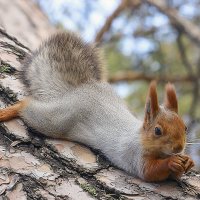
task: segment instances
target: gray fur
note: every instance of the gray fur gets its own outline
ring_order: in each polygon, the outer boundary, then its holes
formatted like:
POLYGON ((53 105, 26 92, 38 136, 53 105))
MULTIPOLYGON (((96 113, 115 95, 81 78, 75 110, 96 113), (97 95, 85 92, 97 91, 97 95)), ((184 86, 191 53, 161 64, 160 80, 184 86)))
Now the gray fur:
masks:
MULTIPOLYGON (((99 80, 99 78, 94 76, 95 72, 90 74, 86 82, 81 79, 78 85, 72 84, 64 77, 70 77, 64 74, 71 70, 65 70, 65 67, 74 67, 78 68, 81 63, 69 63, 71 61, 63 61, 59 63, 59 66, 48 56, 53 47, 57 58, 63 55, 56 55, 65 52, 64 48, 73 48, 70 46, 63 46, 56 43, 60 40, 55 40, 48 46, 49 43, 45 43, 40 49, 37 56, 34 56, 26 74, 26 78, 30 81, 31 94, 30 98, 30 102, 26 108, 20 114, 30 126, 48 136, 56 138, 64 138, 82 143, 99 150, 114 164, 132 174, 143 178, 142 171, 143 164, 140 131, 143 122, 137 119, 131 114, 122 100, 116 95, 111 86, 107 83, 99 80), (58 48, 63 48, 62 51, 58 48)), ((83 47, 79 39, 74 38, 78 49, 83 47)), ((80 74, 77 68, 72 76, 77 78, 80 74)), ((82 63, 91 63, 83 59, 82 63)), ((82 73, 88 73, 87 69, 82 73)), ((90 46, 88 51, 92 51, 90 46)), ((82 77, 87 76, 82 74, 82 77)), ((68 37, 67 33, 64 34, 68 37)))
POLYGON ((35 98, 45 93, 46 96, 48 90, 50 96, 54 95, 56 91, 66 87, 75 86, 94 80, 101 81, 104 77, 104 65, 101 56, 100 50, 93 45, 86 43, 81 40, 79 36, 74 33, 68 32, 63 32, 55 34, 51 37, 40 46, 38 50, 34 52, 32 58, 26 58, 23 69, 23 75, 24 81, 31 93, 35 98))

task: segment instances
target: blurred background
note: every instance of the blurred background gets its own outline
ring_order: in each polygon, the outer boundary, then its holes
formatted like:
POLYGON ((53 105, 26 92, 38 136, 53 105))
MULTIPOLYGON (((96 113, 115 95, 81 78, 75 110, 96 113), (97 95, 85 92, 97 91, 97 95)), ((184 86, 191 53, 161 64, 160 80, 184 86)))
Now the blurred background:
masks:
POLYGON ((164 85, 169 81, 175 84, 179 102, 179 112, 183 117, 188 127, 188 138, 187 151, 192 156, 195 161, 197 170, 200 170, 200 61, 200 0, 91 0, 15 0, 11 1, 0 0, 0 25, 26 45, 33 50, 38 47, 40 41, 59 29, 77 31, 87 42, 94 42, 99 46, 103 48, 108 70, 108 81, 112 84, 116 91, 127 103, 131 111, 137 116, 142 118, 148 86, 150 81, 154 79, 158 80, 158 90, 160 103, 162 103, 164 96, 164 85))

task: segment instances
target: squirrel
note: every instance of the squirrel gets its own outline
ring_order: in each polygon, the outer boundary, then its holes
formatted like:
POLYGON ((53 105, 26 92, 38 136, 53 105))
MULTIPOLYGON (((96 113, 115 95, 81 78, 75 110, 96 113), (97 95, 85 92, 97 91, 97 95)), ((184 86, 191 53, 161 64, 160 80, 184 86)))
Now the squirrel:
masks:
POLYGON ((165 88, 165 99, 163 105, 158 105, 158 100, 155 81, 151 82, 147 96, 144 120, 137 119, 129 110, 125 104, 115 92, 112 87, 105 79, 105 66, 99 49, 95 45, 86 43, 78 36, 74 33, 70 32, 59 32, 48 39, 35 51, 31 57, 27 59, 22 68, 23 76, 23 80, 29 92, 29 95, 15 104, 0 110, 0 121, 5 121, 16 117, 20 117, 31 127, 49 137, 66 139, 84 144, 103 153, 114 165, 132 175, 140 178, 148 182, 152 182, 163 181, 169 178, 176 179, 180 178, 183 174, 187 172, 195 165, 191 158, 183 153, 186 142, 186 127, 182 119, 178 114, 178 104, 175 89, 172 83, 168 83, 165 88))

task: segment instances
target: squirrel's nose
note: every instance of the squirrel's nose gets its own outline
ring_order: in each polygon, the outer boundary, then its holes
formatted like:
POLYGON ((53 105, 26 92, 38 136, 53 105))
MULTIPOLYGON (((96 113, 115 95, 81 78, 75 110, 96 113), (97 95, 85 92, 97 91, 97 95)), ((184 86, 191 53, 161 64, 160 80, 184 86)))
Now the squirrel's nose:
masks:
POLYGON ((181 152, 183 148, 182 145, 179 144, 179 145, 174 146, 173 148, 173 152, 176 153, 180 153, 181 152))

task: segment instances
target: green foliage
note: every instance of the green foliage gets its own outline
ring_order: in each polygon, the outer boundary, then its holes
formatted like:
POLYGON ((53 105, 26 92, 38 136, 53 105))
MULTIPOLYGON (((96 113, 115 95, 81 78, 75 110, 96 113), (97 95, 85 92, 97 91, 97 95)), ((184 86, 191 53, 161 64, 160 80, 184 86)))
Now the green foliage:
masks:
POLYGON ((141 83, 141 81, 133 83, 128 87, 132 88, 129 90, 133 91, 126 97, 126 101, 128 102, 129 107, 133 113, 135 113, 137 115, 141 113, 143 114, 146 100, 146 96, 148 91, 148 85, 144 83, 141 83))
POLYGON ((80 184, 81 188, 85 191, 86 191, 92 195, 92 196, 96 197, 97 195, 97 193, 95 187, 94 187, 91 185, 87 183, 82 183, 84 184, 80 184))
POLYGON ((132 65, 132 62, 130 57, 123 55, 117 48, 113 48, 106 46, 104 52, 105 50, 105 55, 108 69, 108 73, 112 75, 121 70, 130 70, 132 65))
POLYGON ((1 64, 0 67, 0 73, 10 73, 11 71, 11 69, 9 65, 7 64, 1 64))

